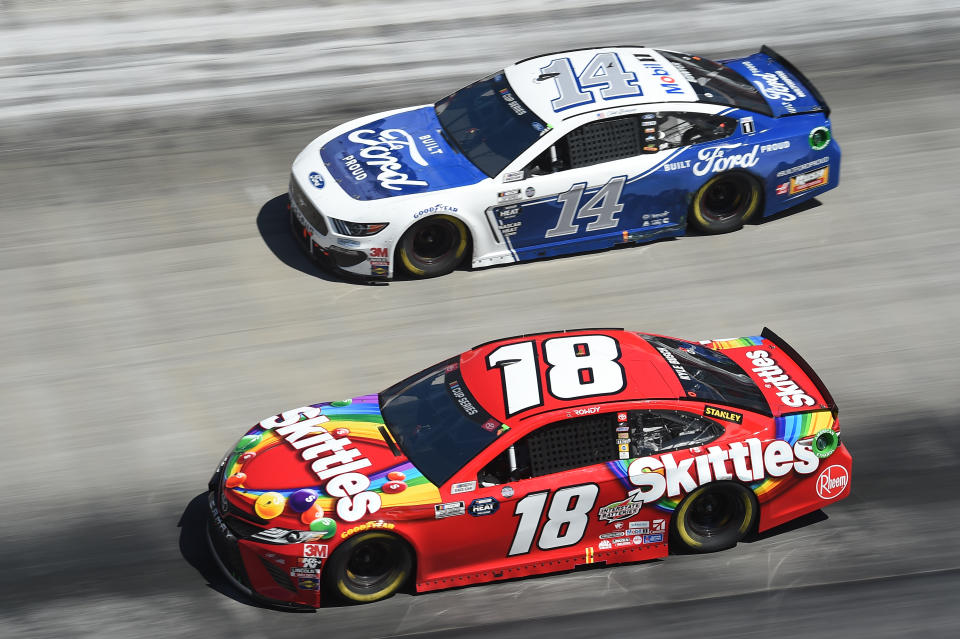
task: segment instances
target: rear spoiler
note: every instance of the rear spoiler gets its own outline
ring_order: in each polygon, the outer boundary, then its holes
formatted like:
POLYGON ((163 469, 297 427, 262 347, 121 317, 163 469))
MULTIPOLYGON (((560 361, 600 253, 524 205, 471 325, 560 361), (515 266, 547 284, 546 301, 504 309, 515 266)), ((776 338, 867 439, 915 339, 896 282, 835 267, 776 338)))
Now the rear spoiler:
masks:
POLYGON ((831 110, 820 92, 804 74, 785 58, 767 45, 762 45, 760 52, 768 56, 784 67, 787 71, 801 81, 805 87, 809 90, 812 95, 820 104, 825 117, 829 118, 831 110))
POLYGON ((792 347, 769 328, 764 327, 761 332, 761 337, 768 340, 773 343, 797 365, 816 387, 818 391, 826 403, 835 420, 839 411, 832 396, 821 379, 812 368, 792 347))

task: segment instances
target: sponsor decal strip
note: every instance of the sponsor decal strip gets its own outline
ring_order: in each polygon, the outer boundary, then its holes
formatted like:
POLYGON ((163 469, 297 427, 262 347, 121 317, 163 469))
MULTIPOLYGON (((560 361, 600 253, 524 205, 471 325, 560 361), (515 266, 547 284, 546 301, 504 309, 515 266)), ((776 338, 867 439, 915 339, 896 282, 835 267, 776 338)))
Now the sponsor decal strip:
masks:
POLYGON ((751 336, 749 337, 744 337, 728 339, 708 340, 701 341, 700 344, 715 350, 722 350, 762 345, 764 339, 759 336, 751 336))
POLYGON ((778 436, 783 432, 783 437, 763 444, 758 438, 754 438, 724 446, 708 446, 703 453, 679 461, 669 452, 658 459, 650 457, 608 462, 607 467, 621 482, 632 501, 642 505, 653 505, 660 511, 671 512, 675 510, 684 496, 702 484, 712 481, 732 479, 742 481, 753 490, 761 502, 765 502, 800 476, 809 475, 818 469, 821 461, 813 452, 810 440, 815 433, 825 428, 832 428, 834 420, 829 410, 786 416, 776 420, 778 436))

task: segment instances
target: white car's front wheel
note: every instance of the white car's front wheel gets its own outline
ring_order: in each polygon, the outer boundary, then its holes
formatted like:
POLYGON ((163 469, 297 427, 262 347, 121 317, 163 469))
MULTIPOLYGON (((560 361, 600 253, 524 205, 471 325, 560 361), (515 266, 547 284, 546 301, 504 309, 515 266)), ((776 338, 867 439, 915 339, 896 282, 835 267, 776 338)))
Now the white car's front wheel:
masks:
POLYGON ((445 215, 435 215, 417 222, 406 231, 400 241, 397 250, 398 260, 405 270, 415 277, 433 277, 449 273, 461 263, 467 251, 469 243, 469 234, 463 222, 454 217, 445 215))

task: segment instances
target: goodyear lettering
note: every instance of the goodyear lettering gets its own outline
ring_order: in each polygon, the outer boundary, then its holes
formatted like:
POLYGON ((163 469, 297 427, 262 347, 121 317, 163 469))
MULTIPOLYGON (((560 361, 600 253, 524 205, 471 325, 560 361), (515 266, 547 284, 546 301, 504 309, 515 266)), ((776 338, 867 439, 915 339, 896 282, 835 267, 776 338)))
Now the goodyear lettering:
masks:
POLYGON ((391 530, 395 528, 395 524, 381 521, 371 521, 346 530, 340 535, 343 540, 357 533, 373 529, 386 529, 391 530))

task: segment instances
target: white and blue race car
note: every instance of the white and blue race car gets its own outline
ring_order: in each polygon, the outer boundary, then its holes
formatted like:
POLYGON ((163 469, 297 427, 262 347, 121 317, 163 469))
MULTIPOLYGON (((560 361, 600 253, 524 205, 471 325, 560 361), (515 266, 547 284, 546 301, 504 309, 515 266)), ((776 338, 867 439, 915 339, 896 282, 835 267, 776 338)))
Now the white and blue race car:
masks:
POLYGON ((708 234, 737 230, 748 219, 777 214, 838 185, 841 149, 832 137, 828 106, 814 86, 795 67, 767 46, 751 56, 717 62, 693 55, 638 47, 612 47, 561 52, 523 60, 457 91, 436 103, 375 114, 340 125, 312 141, 294 160, 289 190, 292 229, 312 258, 340 272, 368 280, 389 279, 401 269, 416 278, 447 274, 468 258, 473 268, 600 249, 685 234, 688 225, 708 234))

